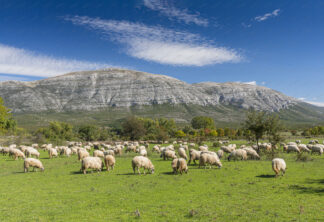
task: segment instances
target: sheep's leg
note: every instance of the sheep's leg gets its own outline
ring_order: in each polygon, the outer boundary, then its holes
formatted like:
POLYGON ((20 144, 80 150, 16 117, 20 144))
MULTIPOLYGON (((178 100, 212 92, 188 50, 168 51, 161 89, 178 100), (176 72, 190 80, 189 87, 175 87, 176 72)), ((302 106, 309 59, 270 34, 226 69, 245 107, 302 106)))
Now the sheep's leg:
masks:
POLYGON ((141 174, 140 171, 139 167, 137 167, 138 172, 139 176, 141 174))

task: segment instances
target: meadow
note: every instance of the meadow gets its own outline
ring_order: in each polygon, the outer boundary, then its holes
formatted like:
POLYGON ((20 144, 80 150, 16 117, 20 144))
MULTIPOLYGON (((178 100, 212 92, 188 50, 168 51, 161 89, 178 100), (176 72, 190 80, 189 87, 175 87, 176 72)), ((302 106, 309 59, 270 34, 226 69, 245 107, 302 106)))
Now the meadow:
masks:
POLYGON ((158 154, 149 153, 149 157, 155 166, 155 174, 134 175, 131 166, 131 158, 137 154, 132 153, 116 157, 116 165, 114 171, 92 172, 85 175, 80 173, 80 163, 76 156, 48 159, 48 154, 41 151, 41 159, 45 168, 45 172, 37 172, 23 173, 23 160, 14 161, 7 156, 0 156, 0 221, 127 221, 294 221, 324 221, 324 157, 309 154, 307 161, 296 161, 297 155, 280 153, 276 155, 285 159, 288 167, 286 174, 282 177, 275 178, 271 166, 271 158, 265 154, 260 161, 230 161, 222 159, 223 167, 219 169, 199 169, 197 165, 190 165, 188 174, 174 175, 171 168, 171 161, 163 161, 158 154))

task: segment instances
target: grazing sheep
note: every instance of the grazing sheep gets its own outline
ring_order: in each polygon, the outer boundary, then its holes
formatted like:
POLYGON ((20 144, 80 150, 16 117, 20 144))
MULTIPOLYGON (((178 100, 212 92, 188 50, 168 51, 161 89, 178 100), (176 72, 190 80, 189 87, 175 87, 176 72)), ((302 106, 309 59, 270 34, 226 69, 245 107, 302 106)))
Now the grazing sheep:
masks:
POLYGON ((317 144, 319 145, 313 145, 311 148, 311 154, 315 153, 319 153, 317 154, 321 155, 323 154, 323 145, 317 144))
POLYGON ((134 145, 131 145, 127 146, 127 147, 125 151, 125 153, 130 152, 136 152, 136 146, 134 145))
POLYGON ((231 147, 229 146, 221 146, 221 148, 220 149, 227 153, 230 153, 236 149, 232 146, 231 147))
POLYGON ((201 153, 199 160, 199 169, 201 166, 205 166, 205 170, 208 164, 210 167, 211 169, 212 165, 214 165, 218 166, 220 169, 222 166, 222 164, 219 159, 217 155, 212 154, 208 153, 201 153))
POLYGON ((176 158, 177 159, 173 159, 172 163, 171 161, 171 166, 173 170, 173 173, 176 174, 177 172, 177 167, 178 159, 176 158))
POLYGON ((300 153, 300 151, 298 147, 296 146, 298 145, 288 145, 287 152, 287 153, 294 152, 300 153))
POLYGON ((297 143, 295 142, 289 142, 285 145, 297 145, 297 143))
POLYGON ((144 168, 143 174, 144 173, 145 175, 145 171, 146 169, 151 172, 152 175, 154 172, 154 166, 150 160, 146 157, 140 156, 135 156, 132 160, 132 167, 135 175, 135 171, 136 167, 139 175, 140 173, 140 168, 144 168))
POLYGON ((208 151, 208 147, 204 146, 199 146, 199 151, 208 151))
POLYGON ((110 150, 105 151, 104 154, 105 155, 110 155, 115 156, 115 154, 114 150, 108 149, 110 150))
POLYGON ((309 154, 310 150, 311 149, 307 149, 309 148, 304 144, 299 144, 298 147, 301 152, 308 152, 309 154))
POLYGON ((286 164, 284 160, 280 158, 276 158, 272 160, 272 168, 274 171, 276 175, 276 178, 279 174, 281 170, 282 173, 282 177, 285 173, 286 169, 286 164))
POLYGON ((188 166, 191 162, 192 160, 194 163, 195 164, 197 163, 194 161, 199 160, 201 152, 202 151, 198 151, 194 149, 190 149, 189 156, 188 166))
POLYGON ((42 170, 40 171, 44 171, 44 169, 43 165, 40 160, 33 158, 25 158, 24 161, 24 171, 25 173, 28 172, 28 168, 31 167, 33 167, 33 171, 35 171, 35 168, 38 168, 42 170))
POLYGON ((32 144, 32 147, 36 149, 40 148, 39 147, 39 145, 37 144, 32 144))
POLYGON ((110 166, 111 167, 113 171, 114 167, 116 161, 114 156, 110 155, 106 155, 104 158, 105 165, 108 172, 110 170, 110 166))
POLYGON ((102 170, 104 166, 103 162, 102 162, 101 158, 97 157, 91 157, 89 156, 82 159, 81 166, 81 172, 82 170, 85 175, 88 169, 93 169, 97 171, 98 172, 102 170))
POLYGON ((189 143, 189 147, 195 147, 195 143, 189 143))
POLYGON ((234 160, 239 159, 243 160, 247 160, 247 152, 245 150, 241 149, 237 149, 237 150, 232 151, 228 157, 228 161, 229 161, 233 158, 234 160))
POLYGON ((56 149, 54 148, 49 148, 48 152, 49 156, 50 159, 54 157, 57 157, 58 155, 58 153, 56 149))
POLYGON ((24 153, 20 150, 15 148, 9 148, 9 156, 11 156, 15 159, 13 160, 17 160, 19 158, 25 158, 25 157, 24 153))
POLYGON ((296 144, 300 144, 301 142, 301 140, 296 140, 296 142, 295 140, 296 144))
POLYGON ((252 159, 260 159, 260 156, 258 154, 253 148, 249 147, 246 147, 242 149, 245 150, 247 154, 247 156, 248 156, 252 159))
POLYGON ((220 149, 220 150, 217 151, 217 154, 220 160, 224 155, 224 151, 220 149))
POLYGON ((78 160, 80 161, 85 158, 90 156, 90 155, 86 150, 81 148, 81 149, 78 150, 78 160))
POLYGON ((160 147, 157 145, 156 145, 152 148, 152 152, 160 153, 160 147))
POLYGON ((103 151, 99 150, 95 150, 93 153, 93 156, 96 157, 102 157, 103 158, 105 156, 103 151))
POLYGON ((141 149, 139 153, 141 156, 145 156, 146 157, 147 156, 147 152, 146 149, 142 149, 142 151, 141 149))
POLYGON ((29 157, 33 156, 37 158, 38 160, 40 156, 40 153, 35 149, 31 147, 28 147, 25 151, 26 156, 29 157))
POLYGON ((173 159, 177 158, 175 151, 169 150, 167 150, 163 152, 163 159, 166 160, 166 159, 169 160, 169 158, 173 159))
POLYGON ((185 160, 189 159, 187 157, 186 150, 184 148, 180 147, 178 150, 178 152, 179 156, 185 159, 185 160))
POLYGON ((1 152, 3 155, 3 156, 9 154, 10 149, 7 147, 2 147, 1 152))
POLYGON ((114 149, 114 153, 117 155, 122 155, 123 146, 118 146, 114 149))
POLYGON ((188 172, 188 168, 186 160, 182 158, 179 158, 177 162, 177 171, 180 172, 181 176, 183 172, 187 173, 188 172))

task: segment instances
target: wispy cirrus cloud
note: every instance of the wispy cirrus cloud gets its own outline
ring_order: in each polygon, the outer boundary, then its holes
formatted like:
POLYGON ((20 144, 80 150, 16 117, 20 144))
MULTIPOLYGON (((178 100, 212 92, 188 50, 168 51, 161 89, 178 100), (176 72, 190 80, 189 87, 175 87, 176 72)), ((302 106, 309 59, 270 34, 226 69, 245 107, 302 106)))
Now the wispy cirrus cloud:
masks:
POLYGON ((230 62, 238 62, 242 60, 242 56, 237 51, 223 47, 217 47, 205 40, 199 35, 181 31, 177 31, 163 28, 159 26, 147 26, 143 24, 124 21, 108 20, 104 20, 96 18, 92 18, 81 16, 76 16, 72 17, 66 17, 65 20, 69 21, 76 25, 85 26, 92 29, 97 30, 114 41, 116 41, 122 44, 126 47, 126 53, 131 56, 136 58, 159 63, 164 64, 186 66, 200 66, 230 62))
POLYGON ((45 77, 53 76, 70 72, 74 71, 85 70, 92 70, 104 68, 111 67, 111 65, 100 63, 95 63, 91 62, 68 59, 58 58, 52 57, 27 50, 6 45, 0 44, 0 73, 25 75, 45 77))
POLYGON ((199 14, 197 13, 194 14, 189 12, 186 8, 182 10, 178 9, 172 5, 169 4, 167 0, 143 0, 144 5, 148 8, 155 11, 158 11, 163 15, 167 17, 171 20, 175 20, 186 23, 186 24, 190 24, 192 23, 201 26, 208 26, 208 20, 204 18, 201 18, 199 14))
POLYGON ((265 15, 257 16, 253 19, 257 21, 257 22, 261 22, 273 17, 277 17, 279 15, 280 9, 275 9, 275 10, 269 13, 263 14, 265 15))

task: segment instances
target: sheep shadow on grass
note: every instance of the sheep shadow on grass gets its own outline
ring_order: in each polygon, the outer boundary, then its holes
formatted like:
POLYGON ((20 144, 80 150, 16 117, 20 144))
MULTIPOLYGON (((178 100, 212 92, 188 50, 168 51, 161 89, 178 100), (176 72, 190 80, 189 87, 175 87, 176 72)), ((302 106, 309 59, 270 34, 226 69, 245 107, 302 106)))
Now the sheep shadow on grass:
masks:
POLYGON ((315 194, 324 195, 324 188, 320 187, 309 187, 298 185, 291 185, 287 188, 290 189, 291 189, 299 191, 301 193, 311 194, 315 194))
POLYGON ((275 175, 265 174, 260 175, 256 176, 256 177, 261 178, 275 178, 275 175))

